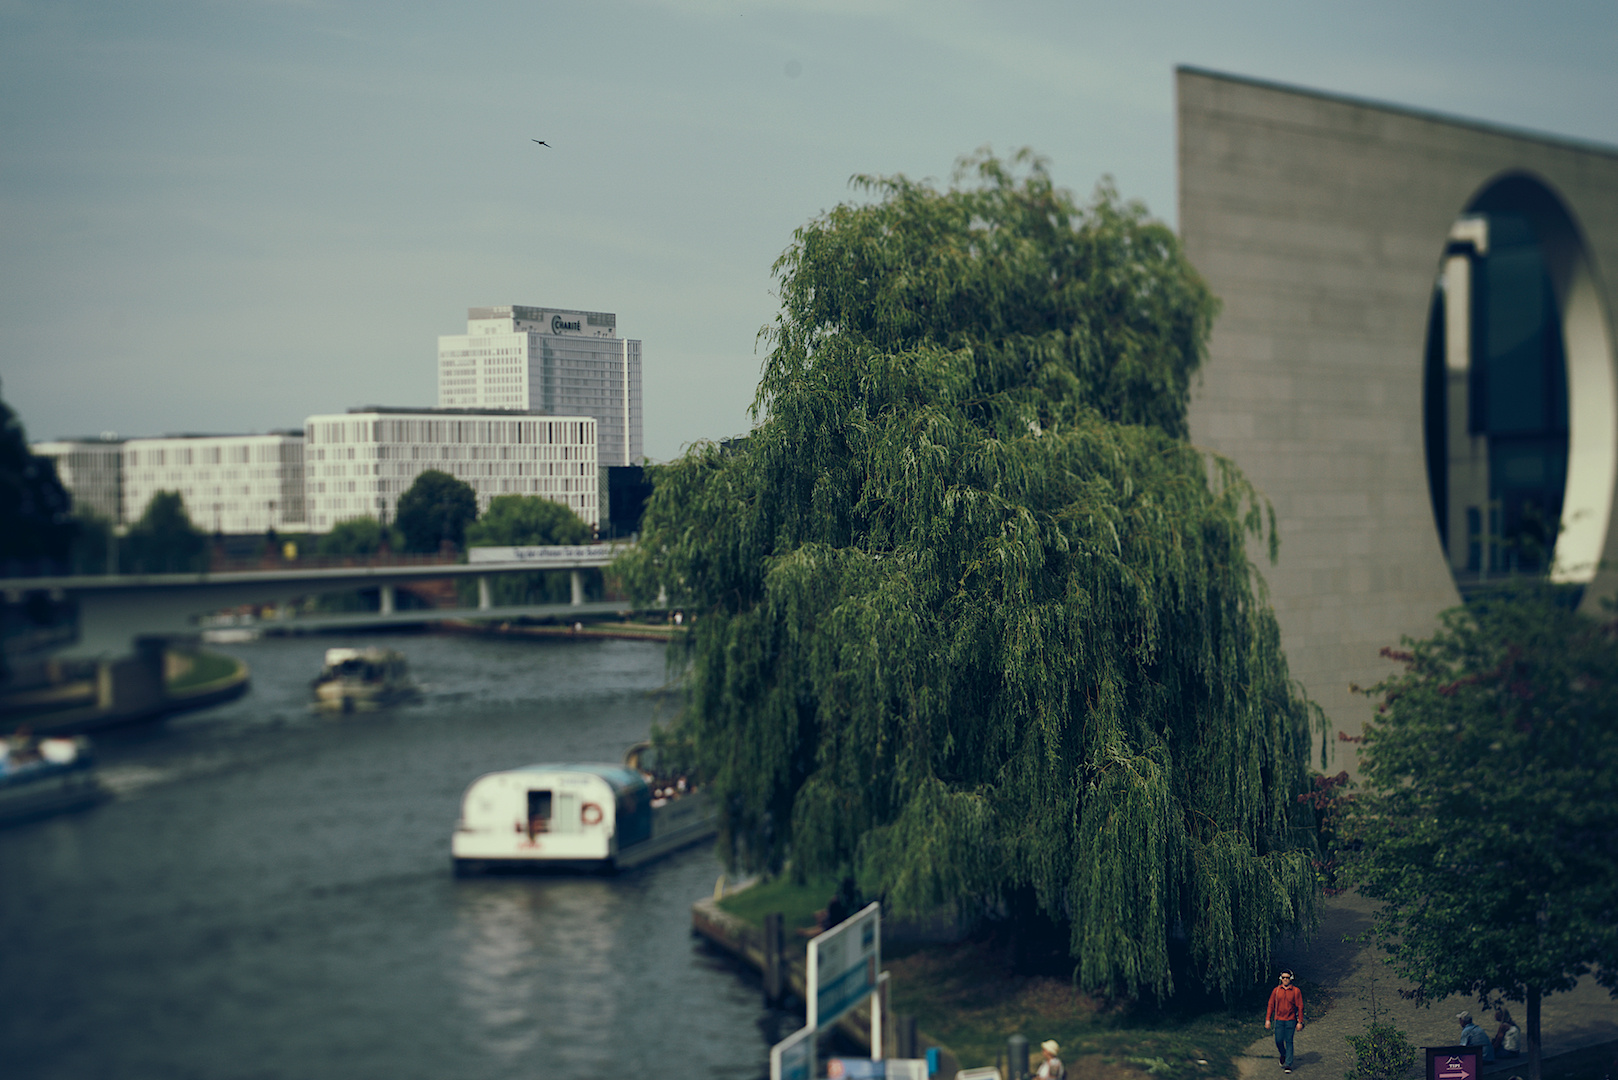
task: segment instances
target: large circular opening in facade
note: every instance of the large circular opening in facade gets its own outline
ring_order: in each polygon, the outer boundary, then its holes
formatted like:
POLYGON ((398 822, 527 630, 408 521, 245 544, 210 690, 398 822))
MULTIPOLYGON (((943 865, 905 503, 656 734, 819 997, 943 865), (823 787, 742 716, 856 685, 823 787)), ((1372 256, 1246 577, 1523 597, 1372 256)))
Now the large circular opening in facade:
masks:
POLYGON ((1464 592, 1518 575, 1547 576, 1565 583, 1588 583, 1599 563, 1610 517, 1615 461, 1615 416, 1610 338, 1578 229, 1562 203, 1541 181, 1515 173, 1490 182, 1465 208, 1451 229, 1432 301, 1425 366, 1425 433, 1429 482, 1436 527, 1457 585, 1464 592))

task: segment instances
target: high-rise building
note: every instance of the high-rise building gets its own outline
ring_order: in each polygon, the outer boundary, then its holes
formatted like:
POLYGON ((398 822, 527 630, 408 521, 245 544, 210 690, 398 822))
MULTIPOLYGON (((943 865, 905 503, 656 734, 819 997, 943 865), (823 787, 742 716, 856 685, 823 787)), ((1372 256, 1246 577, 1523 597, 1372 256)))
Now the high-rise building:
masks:
POLYGON ((304 481, 304 440, 301 431, 250 435, 213 436, 208 435, 131 439, 123 444, 123 488, 120 521, 131 525, 140 519, 152 497, 159 492, 179 492, 192 523, 204 531, 224 533, 261 533, 267 530, 302 530, 305 526, 304 481))
POLYGON ((548 415, 589 416, 597 421, 599 461, 603 467, 641 464, 642 452, 641 342, 617 337, 615 314, 521 306, 469 308, 466 334, 439 337, 439 407, 466 409, 519 409, 548 415))
POLYGON ((35 456, 49 458, 54 462, 59 478, 72 497, 75 512, 87 511, 116 525, 121 519, 123 441, 110 435, 97 438, 57 440, 32 444, 30 450, 35 456))
POLYGON ((582 416, 544 416, 512 410, 400 409, 369 407, 347 413, 309 416, 305 423, 309 527, 323 533, 340 521, 363 516, 394 520, 399 496, 430 468, 445 472, 471 485, 477 495, 479 513, 487 510, 491 498, 502 493, 541 496, 570 507, 591 527, 599 524, 599 474, 596 419, 582 416))

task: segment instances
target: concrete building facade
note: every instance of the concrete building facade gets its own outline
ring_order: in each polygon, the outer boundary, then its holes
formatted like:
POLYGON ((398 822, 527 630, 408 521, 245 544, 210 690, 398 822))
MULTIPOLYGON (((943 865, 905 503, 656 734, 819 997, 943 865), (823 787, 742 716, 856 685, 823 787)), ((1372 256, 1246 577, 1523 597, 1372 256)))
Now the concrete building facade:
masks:
POLYGON ((126 440, 122 449, 123 491, 120 523, 133 524, 140 519, 153 495, 160 491, 180 493, 193 524, 204 531, 231 534, 262 533, 270 529, 300 531, 305 528, 304 479, 304 440, 301 432, 279 432, 261 435, 207 436, 177 436, 126 440))
POLYGON ((1618 476, 1618 415, 1612 322, 1618 296, 1618 150, 1182 67, 1176 74, 1179 225, 1186 253, 1223 304, 1190 413, 1193 441, 1233 460, 1274 504, 1281 540, 1278 563, 1254 556, 1269 586, 1293 674, 1341 731, 1357 734, 1372 704, 1350 687, 1372 685, 1394 670, 1379 650, 1432 632, 1438 615, 1481 578, 1539 566, 1523 530, 1531 512, 1549 514, 1556 580, 1583 584, 1587 608, 1618 591, 1618 531, 1610 527, 1618 476))
POLYGON ((476 491, 480 515, 495 495, 520 494, 544 497, 568 506, 592 527, 600 522, 599 475, 596 419, 588 416, 545 416, 526 412, 452 409, 424 410, 365 408, 342 414, 313 415, 305 420, 308 518, 311 531, 324 532, 342 520, 365 516, 393 520, 399 497, 421 473, 435 468, 469 484, 476 491))
POLYGON ((604 466, 639 465, 643 457, 641 373, 641 341, 616 337, 616 314, 520 306, 469 308, 466 334, 439 337, 439 408, 524 410, 549 415, 590 416, 598 423, 600 463, 604 466))
POLYGON ((115 524, 122 520, 122 475, 123 441, 114 437, 56 440, 32 444, 29 449, 35 456, 49 458, 55 465, 60 480, 72 496, 75 512, 88 512, 115 524))

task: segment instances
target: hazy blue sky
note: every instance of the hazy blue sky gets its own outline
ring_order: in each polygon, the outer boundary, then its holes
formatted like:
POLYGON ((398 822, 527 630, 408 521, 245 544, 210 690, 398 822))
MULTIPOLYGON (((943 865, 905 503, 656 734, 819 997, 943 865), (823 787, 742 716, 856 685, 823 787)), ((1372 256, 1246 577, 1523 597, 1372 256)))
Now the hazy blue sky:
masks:
POLYGON ((1174 220, 1173 66, 1183 63, 1618 145, 1618 4, 1427 3, 1187 3, 1103 6, 1055 2, 750 2, 422 3, 411 0, 0 0, 0 390, 37 438, 100 432, 252 431, 299 426, 306 415, 366 404, 434 405, 437 334, 462 332, 467 306, 520 303, 616 311, 622 335, 643 339, 646 453, 663 461, 694 440, 743 432, 759 366, 754 335, 775 313, 770 267, 798 225, 849 196, 847 178, 858 171, 947 178, 956 156, 988 143, 1001 152, 1028 145, 1050 158, 1057 181, 1085 195, 1103 172, 1165 219, 1174 220))

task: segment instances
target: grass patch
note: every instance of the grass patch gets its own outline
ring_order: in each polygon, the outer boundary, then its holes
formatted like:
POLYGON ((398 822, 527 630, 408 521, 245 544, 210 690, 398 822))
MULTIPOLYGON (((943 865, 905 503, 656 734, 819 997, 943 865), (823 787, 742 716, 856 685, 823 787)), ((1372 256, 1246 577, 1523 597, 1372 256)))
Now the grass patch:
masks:
POLYGON ((719 901, 720 908, 756 926, 762 926, 766 913, 779 911, 783 916, 783 928, 789 944, 805 940, 795 931, 816 925, 815 913, 825 908, 836 891, 836 879, 812 879, 803 883, 794 883, 786 873, 737 891, 719 901))
POLYGON ((208 684, 233 674, 240 665, 240 661, 227 655, 203 651, 187 654, 191 662, 190 668, 167 682, 167 689, 172 692, 181 691, 208 684))

